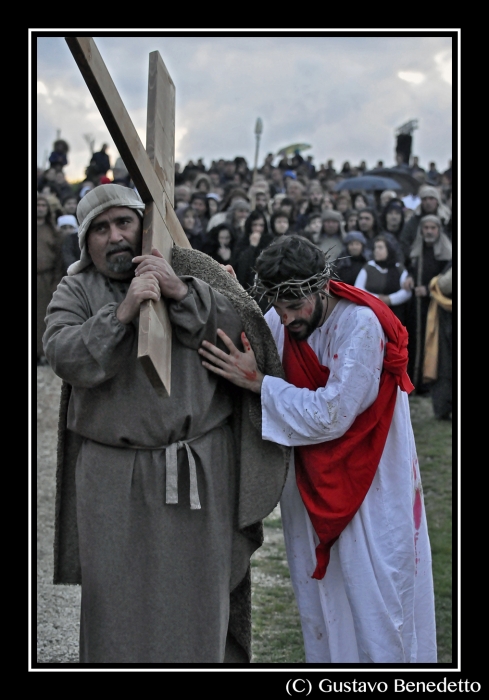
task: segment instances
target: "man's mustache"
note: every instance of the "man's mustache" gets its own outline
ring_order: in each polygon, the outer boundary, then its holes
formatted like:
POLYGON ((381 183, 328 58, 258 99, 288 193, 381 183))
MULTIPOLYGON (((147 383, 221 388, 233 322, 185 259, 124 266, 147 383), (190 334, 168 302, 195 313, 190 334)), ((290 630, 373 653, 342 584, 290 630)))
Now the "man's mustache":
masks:
POLYGON ((129 252, 133 254, 134 252, 132 248, 127 244, 114 244, 107 250, 106 254, 106 258, 112 254, 120 252, 125 252, 125 251, 129 252))

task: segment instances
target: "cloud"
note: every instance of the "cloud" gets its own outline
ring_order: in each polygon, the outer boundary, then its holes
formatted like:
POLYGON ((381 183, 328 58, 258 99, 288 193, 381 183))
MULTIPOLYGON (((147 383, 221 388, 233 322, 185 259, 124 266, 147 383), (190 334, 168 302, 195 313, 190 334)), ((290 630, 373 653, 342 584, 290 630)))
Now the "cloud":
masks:
POLYGON ((452 54, 451 50, 447 50, 439 53, 434 56, 436 67, 440 74, 443 80, 447 82, 450 85, 452 85, 452 54))
MULTIPOLYGON (((451 37, 437 36, 174 36, 96 36, 95 41, 144 145, 149 53, 158 49, 176 86, 176 159, 183 165, 190 159, 202 158, 208 167, 213 159, 243 156, 252 164, 255 148, 254 126, 258 116, 263 120, 259 159, 292 142, 308 142, 317 166, 329 158, 354 162, 365 159, 369 165, 380 159, 394 165, 395 129, 409 119, 418 118, 420 127, 414 136, 414 148, 422 163, 432 160, 446 162, 451 156, 452 89, 448 79, 451 62, 451 37)), ((37 79, 44 87, 38 95, 38 160, 51 147, 58 129, 70 145, 68 176, 79 179, 89 161, 89 150, 82 134, 91 132, 98 148, 104 141, 110 144, 109 154, 113 163, 118 154, 63 37, 37 37, 37 79)))
POLYGON ((406 71, 401 71, 397 73, 399 78, 407 82, 415 84, 420 84, 424 81, 426 76, 422 72, 406 71))

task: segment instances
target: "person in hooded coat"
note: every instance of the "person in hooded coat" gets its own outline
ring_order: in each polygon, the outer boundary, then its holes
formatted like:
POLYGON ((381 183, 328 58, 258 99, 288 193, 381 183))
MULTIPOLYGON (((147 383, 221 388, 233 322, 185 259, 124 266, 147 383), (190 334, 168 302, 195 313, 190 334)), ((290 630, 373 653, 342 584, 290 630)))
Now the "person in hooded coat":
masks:
POLYGON ((416 388, 416 394, 429 394, 430 387, 429 382, 425 382, 423 376, 423 370, 427 317, 430 304, 430 284, 432 279, 443 272, 447 264, 452 258, 452 245, 447 235, 443 232, 441 220, 435 215, 427 215, 421 218, 415 240, 411 248, 407 268, 409 275, 402 285, 407 289, 413 291, 413 297, 408 308, 406 324, 409 334, 409 357, 408 372, 416 388))
POLYGON ((253 284, 254 276, 253 268, 257 257, 273 240, 273 236, 268 230, 268 224, 265 216, 257 210, 253 210, 245 221, 243 237, 235 246, 232 266, 235 270, 237 278, 239 282, 245 290, 249 289, 253 284))
POLYGON ((229 226, 225 223, 221 223, 208 232, 206 238, 207 239, 202 248, 202 251, 207 254, 222 265, 230 265, 233 259, 233 252, 236 241, 235 237, 229 226))
POLYGON ((335 263, 335 272, 339 279, 344 282, 349 284, 354 285, 358 275, 364 266, 371 258, 371 253, 366 248, 366 240, 363 234, 359 231, 353 230, 346 234, 345 239, 345 245, 335 263))
POLYGON ((418 196, 421 200, 414 210, 414 214, 405 224, 402 230, 399 238, 399 242, 403 251, 406 262, 409 258, 411 249, 417 235, 421 220, 424 216, 431 215, 437 216, 441 225, 441 230, 451 241, 451 213, 450 209, 447 205, 442 203, 440 192, 436 187, 428 185, 423 185, 418 192, 418 196))

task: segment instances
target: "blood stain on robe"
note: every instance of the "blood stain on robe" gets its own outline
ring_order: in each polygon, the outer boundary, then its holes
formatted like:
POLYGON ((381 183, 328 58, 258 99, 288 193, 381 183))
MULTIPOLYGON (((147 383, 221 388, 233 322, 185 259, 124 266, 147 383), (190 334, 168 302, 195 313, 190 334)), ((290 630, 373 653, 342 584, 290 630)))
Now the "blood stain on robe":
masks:
POLYGON ((417 573, 417 566, 420 560, 419 559, 417 551, 417 543, 419 536, 419 529, 421 524, 422 510, 421 488, 420 484, 415 490, 415 496, 413 508, 413 512, 415 529, 414 541, 415 559, 415 576, 417 573))

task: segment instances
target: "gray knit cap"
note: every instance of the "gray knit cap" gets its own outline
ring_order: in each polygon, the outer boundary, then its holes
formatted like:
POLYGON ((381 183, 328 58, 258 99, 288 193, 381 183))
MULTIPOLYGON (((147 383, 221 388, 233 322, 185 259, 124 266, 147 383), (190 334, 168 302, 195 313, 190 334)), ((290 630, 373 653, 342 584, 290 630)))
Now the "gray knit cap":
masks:
POLYGON ((329 209, 325 209, 321 214, 322 219, 323 221, 328 220, 335 220, 341 223, 345 220, 344 219, 341 213, 335 210, 329 209))
POLYGON ((434 197, 440 204, 440 193, 434 186, 425 185, 419 188, 418 194, 418 198, 422 199, 426 197, 434 197))
POLYGON ((420 225, 427 222, 431 222, 436 224, 440 230, 441 232, 442 226, 441 221, 439 217, 435 215, 426 215, 421 218, 420 221, 420 225))
POLYGON ((106 210, 112 207, 127 207, 135 210, 142 217, 144 213, 145 205, 138 194, 134 189, 115 184, 104 184, 94 188, 83 197, 78 204, 76 213, 79 224, 78 237, 81 254, 79 260, 69 266, 67 273, 71 275, 77 274, 92 263, 86 244, 86 234, 93 219, 106 210))
POLYGON ((344 239, 344 243, 347 245, 348 243, 352 241, 356 241, 360 242, 364 245, 367 243, 366 239, 363 233, 359 231, 354 230, 347 233, 344 239))

